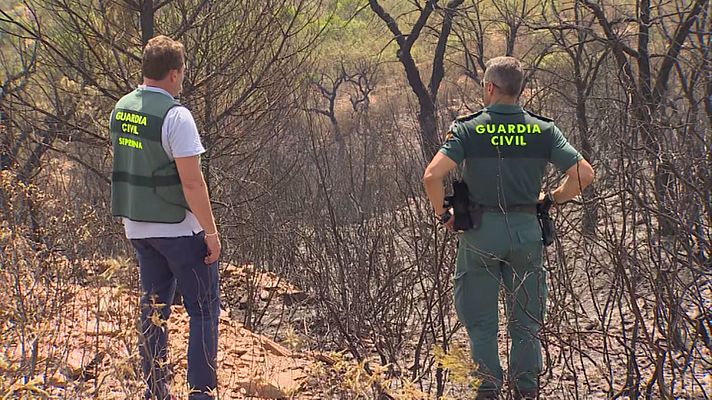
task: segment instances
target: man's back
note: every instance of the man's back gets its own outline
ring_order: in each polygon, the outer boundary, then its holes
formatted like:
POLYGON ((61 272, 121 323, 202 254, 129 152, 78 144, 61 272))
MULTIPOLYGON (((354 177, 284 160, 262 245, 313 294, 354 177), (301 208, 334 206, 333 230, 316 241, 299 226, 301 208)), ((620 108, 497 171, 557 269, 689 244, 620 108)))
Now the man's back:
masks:
POLYGON ((459 118, 452 126, 446 142, 440 151, 457 163, 464 161, 464 172, 463 177, 470 190, 470 200, 481 205, 509 207, 517 205, 532 205, 537 203, 546 164, 550 161, 563 172, 582 158, 575 149, 570 146, 552 120, 528 112, 517 105, 495 104, 469 116, 459 118))

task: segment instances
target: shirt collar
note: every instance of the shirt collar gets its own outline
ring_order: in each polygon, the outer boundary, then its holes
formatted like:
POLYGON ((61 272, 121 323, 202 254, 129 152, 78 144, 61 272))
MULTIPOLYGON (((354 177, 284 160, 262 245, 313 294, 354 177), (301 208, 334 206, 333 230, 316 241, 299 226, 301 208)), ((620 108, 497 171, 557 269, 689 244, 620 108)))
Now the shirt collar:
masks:
POLYGON ((142 85, 138 85, 138 90, 143 90, 155 92, 164 94, 168 96, 172 99, 174 99, 174 98, 170 93, 163 89, 158 87, 143 85, 145 84, 140 84, 142 85))
POLYGON ((522 107, 518 104, 492 104, 487 106, 485 110, 501 114, 518 114, 523 112, 522 107))

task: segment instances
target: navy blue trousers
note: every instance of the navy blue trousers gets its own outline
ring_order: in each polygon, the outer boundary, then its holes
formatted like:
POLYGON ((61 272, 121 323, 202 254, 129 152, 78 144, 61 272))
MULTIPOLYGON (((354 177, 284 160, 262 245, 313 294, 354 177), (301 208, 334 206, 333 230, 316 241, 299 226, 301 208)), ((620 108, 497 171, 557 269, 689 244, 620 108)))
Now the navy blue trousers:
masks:
POLYGON ((139 351, 141 356, 143 373, 147 385, 145 399, 170 400, 169 385, 170 379, 167 360, 167 346, 168 336, 167 321, 177 284, 182 294, 184 305, 190 319, 189 325, 188 362, 187 378, 191 400, 212 399, 217 385, 216 367, 218 332, 218 320, 220 308, 219 291, 218 262, 206 266, 203 260, 207 252, 203 232, 192 236, 169 238, 132 239, 131 242, 136 252, 139 264, 141 291, 141 330, 139 340, 139 351))

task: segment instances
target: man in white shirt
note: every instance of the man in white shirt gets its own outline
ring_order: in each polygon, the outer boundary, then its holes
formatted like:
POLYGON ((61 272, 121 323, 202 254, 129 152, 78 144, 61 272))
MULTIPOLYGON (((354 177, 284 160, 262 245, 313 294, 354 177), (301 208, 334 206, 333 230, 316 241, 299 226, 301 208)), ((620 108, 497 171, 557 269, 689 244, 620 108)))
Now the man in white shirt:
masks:
POLYGON ((218 260, 221 246, 198 156, 204 152, 194 120, 189 110, 179 104, 175 98, 181 92, 185 69, 184 45, 165 36, 157 36, 148 42, 143 53, 143 84, 118 102, 111 116, 110 127, 114 154, 112 177, 112 214, 122 217, 126 235, 135 249, 139 264, 141 288, 141 331, 139 347, 146 384, 145 399, 171 400, 167 362, 167 322, 176 286, 180 288, 190 320, 190 334, 188 348, 188 380, 191 400, 211 399, 215 397, 219 304, 218 260))

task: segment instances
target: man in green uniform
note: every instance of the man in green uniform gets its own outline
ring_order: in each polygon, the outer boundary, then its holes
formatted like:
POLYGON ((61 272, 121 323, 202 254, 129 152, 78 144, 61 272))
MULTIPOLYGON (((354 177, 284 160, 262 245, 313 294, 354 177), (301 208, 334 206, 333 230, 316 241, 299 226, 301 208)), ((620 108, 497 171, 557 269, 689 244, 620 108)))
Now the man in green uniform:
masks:
POLYGON ((577 196, 594 178, 592 167, 567 141, 552 120, 530 113, 517 104, 523 81, 521 64, 513 57, 498 57, 488 61, 482 83, 485 108, 476 113, 456 120, 451 127, 445 142, 426 169, 423 180, 426 192, 437 217, 448 229, 452 229, 454 218, 443 205, 443 180, 452 169, 464 161, 463 179, 468 187, 470 204, 480 204, 483 211, 480 223, 460 235, 454 279, 454 294, 456 311, 470 338, 472 356, 477 365, 482 384, 478 389, 477 399, 497 399, 502 388, 503 373, 498 354, 498 295, 500 283, 504 284, 507 301, 505 305, 511 342, 508 377, 517 399, 535 399, 538 395, 538 376, 542 370, 541 345, 539 337, 546 306, 547 289, 542 257, 543 248, 541 231, 536 214, 536 205, 547 196, 555 203, 563 203, 577 196), (541 193, 542 177, 549 162, 567 174, 562 185, 545 195, 541 193))

